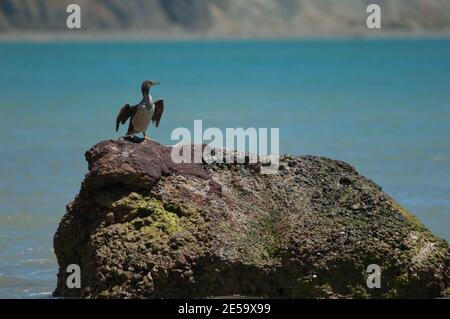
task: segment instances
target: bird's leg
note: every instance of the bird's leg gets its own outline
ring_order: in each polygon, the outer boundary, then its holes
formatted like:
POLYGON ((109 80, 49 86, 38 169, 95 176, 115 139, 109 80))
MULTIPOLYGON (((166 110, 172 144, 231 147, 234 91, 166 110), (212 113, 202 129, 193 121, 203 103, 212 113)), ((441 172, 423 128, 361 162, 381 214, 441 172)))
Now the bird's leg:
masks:
POLYGON ((138 139, 136 135, 135 134, 131 134, 130 137, 133 141, 136 141, 138 139))

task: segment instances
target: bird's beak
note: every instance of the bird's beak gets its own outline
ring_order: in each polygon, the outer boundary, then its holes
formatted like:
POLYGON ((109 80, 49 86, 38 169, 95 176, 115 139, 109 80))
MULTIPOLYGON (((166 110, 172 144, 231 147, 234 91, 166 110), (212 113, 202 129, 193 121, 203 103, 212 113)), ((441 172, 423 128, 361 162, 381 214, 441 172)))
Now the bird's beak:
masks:
POLYGON ((154 82, 153 85, 160 85, 160 82, 154 82))

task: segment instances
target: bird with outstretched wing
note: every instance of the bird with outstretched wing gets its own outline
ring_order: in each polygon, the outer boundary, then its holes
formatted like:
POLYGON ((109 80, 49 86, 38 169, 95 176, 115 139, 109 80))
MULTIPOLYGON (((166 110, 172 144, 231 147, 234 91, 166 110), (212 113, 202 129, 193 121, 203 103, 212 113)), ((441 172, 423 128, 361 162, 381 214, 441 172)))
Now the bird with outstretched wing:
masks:
POLYGON ((116 132, 118 131, 120 124, 124 125, 128 119, 129 121, 129 126, 127 132, 127 136, 135 135, 135 134, 143 132, 144 138, 147 138, 146 131, 150 122, 154 123, 156 127, 159 127, 160 122, 164 109, 164 99, 158 99, 154 103, 149 93, 151 87, 160 83, 152 81, 144 81, 142 84, 141 89, 143 96, 142 100, 138 105, 131 106, 127 102, 120 110, 116 119, 116 132))

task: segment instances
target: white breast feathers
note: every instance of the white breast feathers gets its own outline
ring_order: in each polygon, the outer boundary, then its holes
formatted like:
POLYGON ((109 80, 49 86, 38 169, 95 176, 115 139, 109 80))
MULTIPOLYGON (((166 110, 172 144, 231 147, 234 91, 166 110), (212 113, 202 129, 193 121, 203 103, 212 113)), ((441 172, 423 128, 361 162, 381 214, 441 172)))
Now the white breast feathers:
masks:
POLYGON ((153 116, 155 107, 154 104, 148 105, 150 106, 140 105, 137 109, 132 121, 133 126, 134 130, 134 134, 139 133, 146 131, 149 124, 153 116))

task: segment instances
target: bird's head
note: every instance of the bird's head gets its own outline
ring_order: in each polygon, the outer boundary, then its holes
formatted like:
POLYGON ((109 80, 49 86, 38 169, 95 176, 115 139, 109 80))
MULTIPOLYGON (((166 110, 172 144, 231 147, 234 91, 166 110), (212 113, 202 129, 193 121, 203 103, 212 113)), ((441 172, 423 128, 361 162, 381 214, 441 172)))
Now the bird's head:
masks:
POLYGON ((141 90, 144 95, 148 95, 149 93, 150 88, 156 85, 160 84, 160 83, 156 81, 147 80, 142 83, 141 90))

